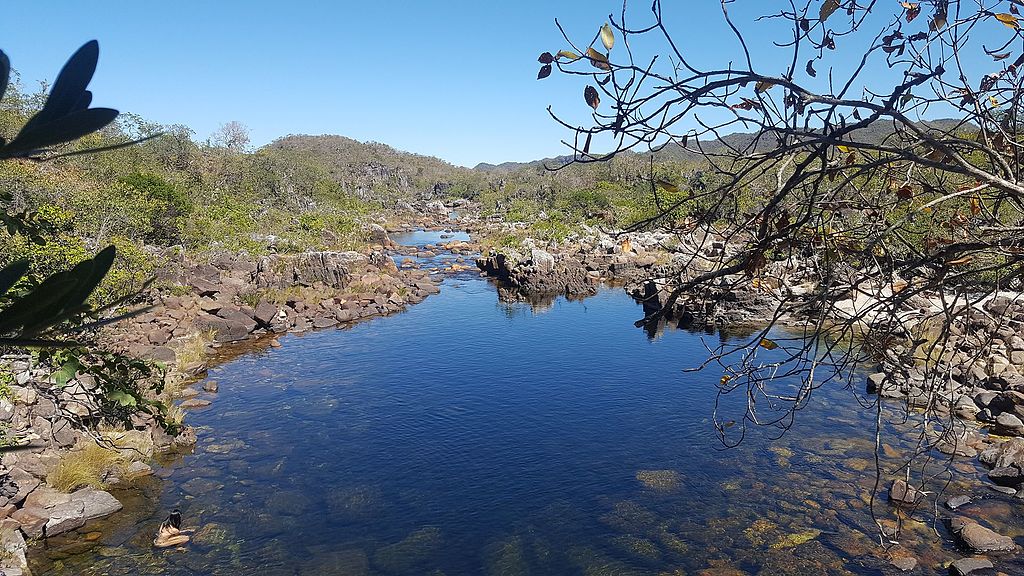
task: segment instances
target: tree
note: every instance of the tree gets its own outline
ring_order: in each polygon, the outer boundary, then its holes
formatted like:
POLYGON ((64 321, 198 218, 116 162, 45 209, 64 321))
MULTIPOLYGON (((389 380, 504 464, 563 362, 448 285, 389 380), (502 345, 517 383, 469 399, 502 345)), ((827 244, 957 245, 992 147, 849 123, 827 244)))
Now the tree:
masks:
POLYGON ((237 121, 232 121, 221 124, 220 128, 212 135, 212 141, 217 146, 223 147, 233 152, 245 152, 248 148, 250 142, 249 131, 248 127, 237 121))
MULTIPOLYGON (((739 441, 749 423, 786 427, 814 389, 829 381, 864 382, 858 370, 882 363, 885 390, 904 385, 912 372, 924 375, 906 404, 920 407, 922 446, 958 441, 959 421, 950 415, 960 398, 997 376, 992 370, 973 371, 992 354, 999 329, 1019 330, 1014 305, 982 306, 1005 290, 1021 290, 1024 265, 1024 187, 1021 165, 1022 34, 1018 0, 889 2, 842 0, 756 3, 757 15, 732 0, 721 1, 718 16, 726 34, 709 66, 683 47, 687 30, 668 25, 673 16, 709 27, 703 19, 667 13, 658 0, 640 18, 627 17, 627 7, 579 44, 558 24, 568 47, 541 55, 541 79, 556 70, 586 81, 582 99, 593 111, 583 127, 550 110, 553 118, 574 135, 568 143, 576 163, 602 162, 629 152, 699 159, 701 176, 658 178, 652 168, 648 183, 659 213, 626 231, 657 227, 673 230, 688 246, 664 273, 669 288, 639 325, 649 325, 685 309, 694 323, 715 323, 715 302, 726 293, 749 294, 770 311, 770 321, 741 346, 720 345, 702 367, 722 369, 720 394, 744 394, 749 400, 742 426, 717 425, 725 442, 739 441), (706 223, 677 219, 680 212, 700 205, 706 223), (787 337, 777 329, 785 318, 799 329, 787 337), (786 376, 803 383, 796 392, 781 385, 786 376)), ((683 12, 696 9, 688 3, 673 5, 683 12)))

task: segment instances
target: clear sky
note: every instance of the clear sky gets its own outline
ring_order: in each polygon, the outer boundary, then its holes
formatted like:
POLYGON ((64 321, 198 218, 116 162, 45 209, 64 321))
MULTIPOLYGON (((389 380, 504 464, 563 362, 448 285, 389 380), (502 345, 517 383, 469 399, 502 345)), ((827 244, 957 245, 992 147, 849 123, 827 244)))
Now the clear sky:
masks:
MULTIPOLYGON (((581 80, 554 74, 545 81, 536 81, 538 53, 566 48, 554 23, 555 16, 585 46, 611 13, 621 11, 622 0, 523 1, 451 0, 441 2, 220 0, 159 2, 131 0, 5 1, 0 29, 0 44, 28 86, 41 79, 52 80, 67 57, 84 42, 95 37, 101 44, 99 69, 92 85, 96 104, 136 113, 156 123, 189 125, 202 141, 222 123, 236 119, 250 127, 253 143, 259 146, 285 134, 339 134, 357 139, 383 142, 403 150, 436 156, 469 167, 479 162, 527 161, 567 152, 558 141, 571 136, 549 119, 546 109, 549 104, 575 122, 587 122, 581 80)), ((721 21, 719 0, 665 0, 665 4, 684 50, 706 61, 722 61, 736 49, 721 21)), ((746 23, 767 4, 760 0, 741 0, 735 11, 746 23)), ((631 3, 639 18, 647 16, 650 0, 631 3)))

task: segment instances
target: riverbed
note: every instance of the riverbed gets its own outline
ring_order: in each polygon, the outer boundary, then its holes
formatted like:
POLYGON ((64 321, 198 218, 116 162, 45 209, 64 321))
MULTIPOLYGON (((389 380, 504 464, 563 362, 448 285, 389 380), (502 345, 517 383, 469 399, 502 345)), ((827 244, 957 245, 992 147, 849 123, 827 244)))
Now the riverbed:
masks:
MULTIPOLYGON (((206 574, 314 575, 497 574, 746 574, 890 574, 890 555, 913 555, 924 573, 946 573, 943 564, 960 556, 929 508, 902 518, 901 548, 886 553, 869 510, 875 485, 875 410, 862 408, 863 382, 818 389, 790 431, 751 428, 740 446, 725 449, 711 420, 721 371, 685 372, 706 358, 706 347, 730 336, 669 329, 648 333, 632 325, 643 310, 620 289, 607 288, 584 300, 550 299, 542 303, 502 302, 492 282, 463 273, 445 280, 440 293, 400 314, 347 327, 281 337, 281 347, 256 350, 209 371, 220 388, 211 406, 188 414, 200 437, 194 452, 164 464, 155 476, 117 494, 126 511, 82 529, 86 533, 51 539, 37 547, 31 558, 35 575, 206 574), (150 542, 160 521, 173 508, 181 509, 185 525, 198 529, 194 542, 180 549, 153 550, 150 542)), ((1008 522, 1020 506, 995 494, 970 506, 1006 535, 1020 537, 1008 522)), ((883 467, 897 467, 912 448, 898 417, 885 416, 883 467)), ((978 472, 972 458, 954 461, 945 493, 968 489, 978 472)), ((719 413, 742 420, 744 397, 721 398, 719 413)), ((895 521, 882 487, 873 506, 880 519, 895 521)), ((415 242, 438 241, 428 234, 415 242)))

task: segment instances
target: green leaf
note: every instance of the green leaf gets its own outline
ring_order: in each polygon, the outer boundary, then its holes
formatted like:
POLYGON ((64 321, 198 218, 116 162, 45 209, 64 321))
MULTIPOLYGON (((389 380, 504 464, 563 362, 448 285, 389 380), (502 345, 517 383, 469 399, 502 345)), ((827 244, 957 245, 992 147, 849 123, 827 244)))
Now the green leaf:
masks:
POLYGON ((114 390, 107 393, 108 399, 117 403, 122 406, 133 406, 137 405, 137 399, 127 392, 120 390, 114 390))
POLYGON ((57 385, 62 388, 66 386, 70 380, 74 378, 81 367, 81 364, 76 356, 66 362, 52 375, 57 385))
POLYGON ((26 274, 29 268, 29 261, 23 259, 12 263, 0 270, 0 297, 5 294, 26 274))

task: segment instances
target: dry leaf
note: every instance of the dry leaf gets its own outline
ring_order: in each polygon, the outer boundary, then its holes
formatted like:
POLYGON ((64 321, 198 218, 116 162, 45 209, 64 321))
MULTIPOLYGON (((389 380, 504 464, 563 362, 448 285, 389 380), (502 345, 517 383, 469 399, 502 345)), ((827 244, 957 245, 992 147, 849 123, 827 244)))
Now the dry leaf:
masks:
POLYGON ((615 40, 612 28, 606 23, 601 27, 600 31, 600 35, 603 46, 604 45, 605 49, 609 51, 613 48, 615 40))

